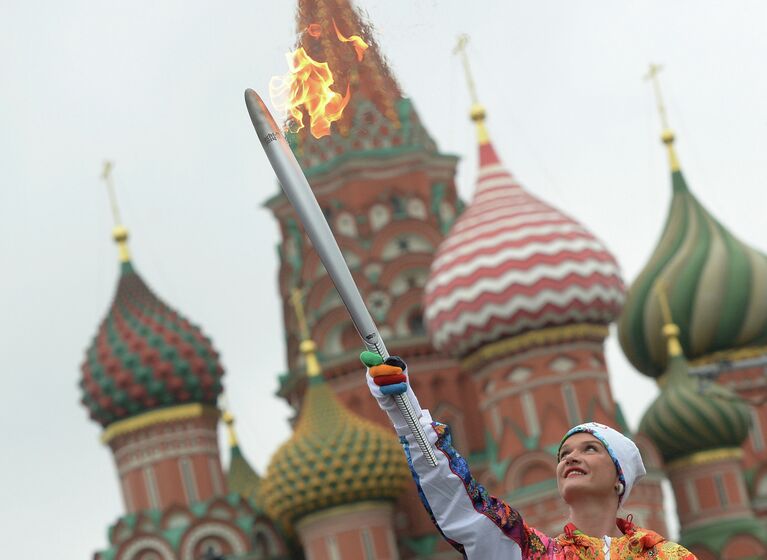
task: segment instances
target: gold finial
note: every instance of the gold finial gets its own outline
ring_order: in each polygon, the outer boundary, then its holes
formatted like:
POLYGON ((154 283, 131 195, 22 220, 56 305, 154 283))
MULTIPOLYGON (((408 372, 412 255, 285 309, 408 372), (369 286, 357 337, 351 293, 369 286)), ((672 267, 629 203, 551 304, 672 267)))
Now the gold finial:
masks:
POLYGON ((295 286, 291 295, 291 299, 298 323, 301 338, 300 351, 304 354, 305 358, 306 373, 309 378, 321 375, 321 368, 316 353, 316 344, 311 339, 304 311, 303 302, 303 291, 295 286))
POLYGON ((239 445, 238 440, 234 426, 235 419, 229 408, 228 399, 226 393, 220 395, 218 401, 218 405, 221 411, 221 418, 227 427, 228 437, 230 447, 235 447, 239 445))
POLYGON ((661 309, 664 323, 662 330, 663 335, 667 338, 667 349, 669 358, 683 355, 682 348, 678 337, 680 332, 679 328, 673 321, 670 306, 668 301, 665 281, 659 280, 656 285, 656 291, 661 309))
POLYGON ((661 136, 662 141, 667 147, 670 165, 672 171, 679 171, 680 168, 674 145, 675 136, 669 125, 666 109, 663 99, 658 76, 664 67, 657 64, 650 64, 649 70, 645 77, 645 81, 651 81, 653 85, 658 109, 663 129, 661 136))
POLYGON ((476 122, 478 138, 480 144, 485 144, 489 142, 489 136, 485 124, 486 112, 484 107, 479 101, 466 50, 469 39, 468 34, 463 34, 458 37, 456 46, 453 52, 461 57, 472 105, 470 112, 471 121, 476 122))
POLYGON ((238 440, 234 426, 235 419, 231 412, 226 409, 222 411, 222 418, 227 427, 228 439, 230 447, 236 447, 239 445, 238 440))
POLYGON ((130 255, 127 244, 128 236, 128 230, 123 226, 119 211, 114 184, 112 176, 112 172, 114 165, 112 161, 104 161, 101 178, 106 184, 113 216, 114 226, 112 231, 113 237, 118 246, 119 261, 124 262, 130 262, 130 255))

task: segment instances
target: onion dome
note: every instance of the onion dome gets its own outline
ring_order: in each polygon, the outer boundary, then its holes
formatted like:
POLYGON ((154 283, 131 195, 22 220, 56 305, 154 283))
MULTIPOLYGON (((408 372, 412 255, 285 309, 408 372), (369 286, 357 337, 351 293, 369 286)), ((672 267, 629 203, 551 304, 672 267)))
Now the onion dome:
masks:
POLYGON ((663 334, 668 340, 668 366, 663 376, 661 393, 644 415, 640 423, 639 431, 644 433, 655 443, 666 462, 672 461, 702 451, 724 448, 739 448, 746 438, 750 428, 750 415, 748 406, 730 390, 716 383, 710 382, 703 384, 691 376, 678 338, 679 328, 670 322, 663 327, 663 334))
POLYGON ((475 102, 470 115, 478 126, 479 146, 479 172, 473 200, 457 220, 437 251, 425 290, 425 319, 434 347, 457 357, 464 357, 484 345, 533 330, 577 324, 607 325, 618 316, 624 296, 624 288, 616 261, 603 244, 578 222, 525 190, 502 164, 484 126, 485 110, 475 102))
MULTIPOLYGON (((663 142, 667 147, 671 170, 673 191, 671 205, 660 240, 644 268, 630 287, 623 313, 618 324, 620 344, 626 356, 639 371, 655 378, 663 373, 667 364, 661 329, 663 324, 656 287, 661 284, 669 286, 668 299, 673 316, 680 329, 680 342, 688 359, 697 361, 731 359, 736 356, 734 352, 760 354, 767 353, 767 257, 739 240, 714 218, 690 191, 680 168, 674 145, 674 135, 664 121, 663 142)), ((665 113, 659 100, 662 118, 665 122, 665 113)))
POLYGON ((211 342, 200 329, 167 305, 154 294, 135 270, 131 262, 127 246, 127 230, 119 225, 114 228, 114 238, 118 245, 121 263, 121 273, 113 301, 86 354, 81 376, 82 403, 89 409, 90 417, 105 427, 113 422, 144 412, 162 407, 188 403, 215 404, 222 389, 221 380, 223 370, 211 342))
POLYGON ((333 76, 332 90, 342 96, 349 90, 349 100, 339 120, 333 124, 333 133, 318 139, 310 135, 307 118, 306 126, 297 133, 289 133, 288 138, 301 165, 308 174, 321 171, 352 154, 391 154, 392 150, 423 149, 436 152, 436 144, 423 126, 410 100, 405 98, 376 41, 371 27, 358 9, 354 8, 350 0, 299 0, 297 16, 298 47, 302 47, 313 61, 327 64, 333 76), (368 46, 364 51, 359 51, 350 39, 357 36, 368 46))
POLYGON ((304 516, 322 510, 364 500, 395 500, 409 482, 410 474, 399 442, 393 433, 353 413, 341 403, 324 380, 315 352, 315 343, 308 338, 303 311, 294 292, 297 316, 304 332, 301 351, 304 355, 309 381, 294 432, 289 440, 277 450, 271 460, 262 484, 261 495, 263 506, 268 516, 289 527, 304 516))
POLYGON ((254 504, 259 504, 259 496, 262 479, 251 466, 243 454, 241 450, 234 426, 234 416, 226 409, 221 416, 227 426, 230 452, 230 457, 229 466, 227 474, 227 486, 229 491, 237 494, 247 499, 252 500, 254 504))

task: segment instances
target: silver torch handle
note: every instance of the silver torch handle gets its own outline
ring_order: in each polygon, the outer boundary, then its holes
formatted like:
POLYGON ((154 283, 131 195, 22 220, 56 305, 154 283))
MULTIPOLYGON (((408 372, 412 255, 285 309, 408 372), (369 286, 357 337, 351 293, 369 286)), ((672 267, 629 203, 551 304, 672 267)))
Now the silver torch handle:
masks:
MULTIPOLYGON (((248 88, 245 92, 245 102, 258 137, 283 190, 297 213, 312 243, 347 309, 356 328, 368 350, 376 352, 385 359, 389 357, 386 347, 353 279, 335 239, 306 178, 283 134, 265 104, 255 91, 248 88)), ((404 393, 393 397, 417 443, 430 465, 436 467, 437 459, 410 401, 404 393)))

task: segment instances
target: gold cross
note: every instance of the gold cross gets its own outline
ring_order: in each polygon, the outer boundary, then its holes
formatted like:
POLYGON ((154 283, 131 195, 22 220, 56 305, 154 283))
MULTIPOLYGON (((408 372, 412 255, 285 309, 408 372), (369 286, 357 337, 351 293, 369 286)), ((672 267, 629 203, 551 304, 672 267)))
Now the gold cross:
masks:
POLYGON ((457 40, 457 43, 453 51, 453 54, 460 55, 464 70, 472 103, 477 104, 479 103, 475 84, 466 52, 466 47, 469 41, 469 36, 466 34, 460 34, 457 40))
POLYGON ((103 168, 101 176, 107 187, 108 194, 115 225, 117 226, 122 224, 118 206, 115 188, 112 175, 112 171, 114 167, 114 163, 106 159, 103 164, 103 168))
POLYGON ((664 129, 669 129, 669 128, 666 110, 661 91, 658 75, 663 69, 662 65, 656 64, 650 64, 648 72, 644 77, 645 81, 651 81, 652 83, 656 98, 658 110, 660 114, 661 122, 664 129))

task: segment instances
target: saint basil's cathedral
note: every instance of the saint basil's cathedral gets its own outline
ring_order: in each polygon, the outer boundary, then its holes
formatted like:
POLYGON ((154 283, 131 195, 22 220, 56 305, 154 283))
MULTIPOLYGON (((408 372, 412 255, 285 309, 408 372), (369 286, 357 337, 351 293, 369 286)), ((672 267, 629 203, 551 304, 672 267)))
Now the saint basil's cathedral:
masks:
MULTIPOLYGON (((528 524, 557 535, 567 514, 556 490, 555 450, 568 427, 591 419, 617 427, 638 442, 648 472, 624 507, 637 524, 668 535, 661 482, 670 481, 680 525, 679 541, 703 560, 767 557, 767 257, 735 237, 704 206, 684 179, 672 131, 664 121, 662 135, 671 168, 671 203, 661 237, 641 273, 626 288, 616 259, 585 225, 526 187, 508 169, 488 130, 485 108, 475 98, 469 114, 477 132, 479 163, 472 200, 464 205, 455 192, 457 157, 441 153, 418 116, 414 101, 405 97, 367 26, 349 0, 298 0, 298 32, 314 24, 358 32, 370 46, 361 62, 346 44, 301 33, 299 43, 314 60, 329 62, 338 83, 349 83, 355 93, 332 135, 317 140, 304 130, 287 135, 391 353, 405 358, 420 402, 451 429, 477 480, 520 511, 528 524), (632 431, 613 398, 603 347, 612 322, 617 323, 621 347, 637 371, 656 380, 661 392, 632 431)), ((119 249, 120 271, 115 295, 81 365, 82 404, 103 428, 101 439, 112 450, 125 511, 109 528, 107 545, 93 556, 97 560, 305 559, 310 560, 434 560, 460 557, 438 534, 418 498, 398 441, 368 390, 358 356, 362 345, 341 301, 286 198, 280 192, 265 202, 280 228, 278 287, 283 306, 287 372, 280 376, 278 393, 295 411, 293 434, 273 455, 266 473, 255 473, 238 441, 231 412, 218 407, 224 373, 210 337, 151 290, 130 257, 127 231, 119 222, 113 233, 119 249), (228 469, 224 469, 216 433, 222 419, 229 432, 228 469)))

